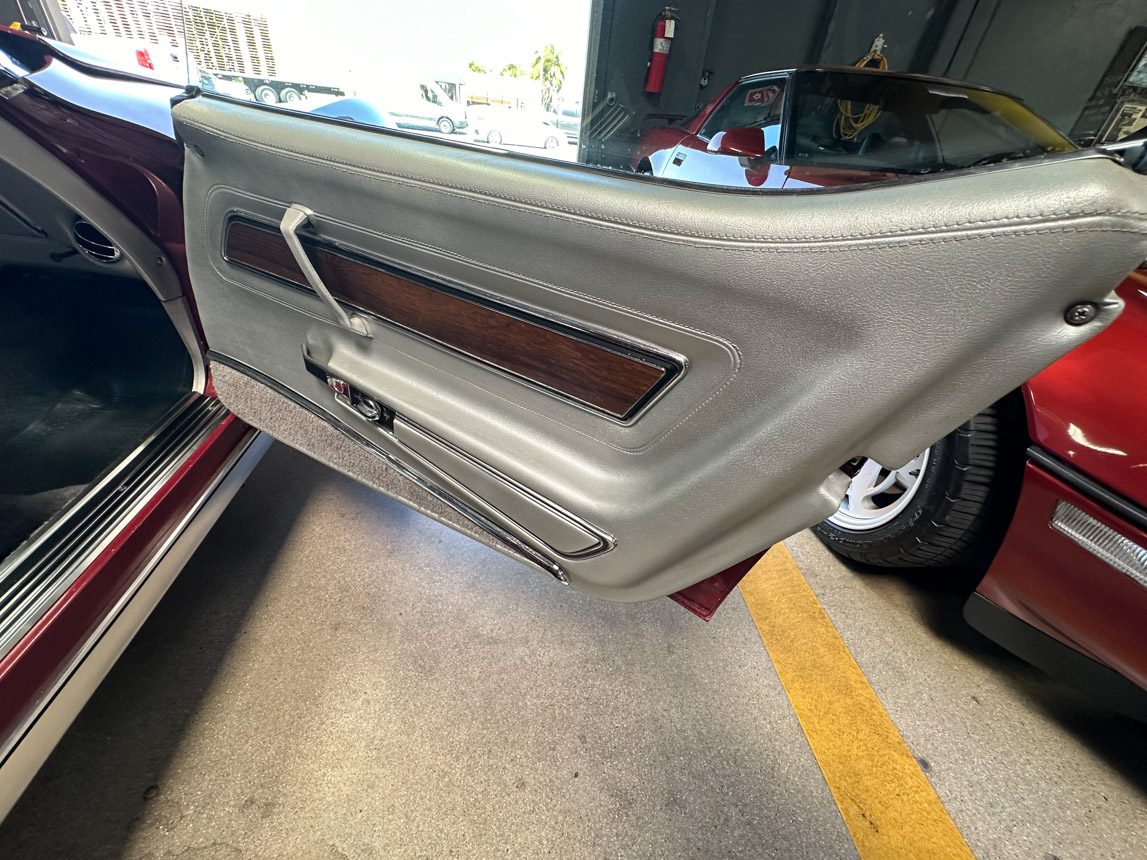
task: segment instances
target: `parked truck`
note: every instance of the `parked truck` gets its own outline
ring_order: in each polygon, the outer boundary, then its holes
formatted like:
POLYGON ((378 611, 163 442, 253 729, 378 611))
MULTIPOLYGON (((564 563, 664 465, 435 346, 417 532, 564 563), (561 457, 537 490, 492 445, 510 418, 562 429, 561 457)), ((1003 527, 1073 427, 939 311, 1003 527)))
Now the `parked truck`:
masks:
POLYGON ((217 79, 243 85, 250 91, 254 99, 266 104, 287 103, 297 102, 309 95, 325 95, 339 97, 347 94, 340 88, 297 81, 243 74, 221 69, 205 69, 207 73, 217 79))
MULTIPOLYGON (((268 104, 297 102, 310 95, 337 97, 345 95, 343 88, 310 80, 306 62, 295 62, 296 71, 285 73, 272 41, 272 25, 266 14, 213 7, 210 3, 180 2, 176 0, 135 0, 130 4, 120 0, 57 0, 64 19, 57 38, 114 59, 125 57, 134 62, 121 62, 137 74, 148 74, 180 85, 196 78, 229 83, 233 94, 245 89, 257 100, 268 104)), ((286 45, 288 56, 294 46, 296 58, 307 56, 305 46, 286 45)))
POLYGON ((280 71, 281 62, 271 38, 271 24, 265 15, 246 12, 234 12, 188 2, 184 8, 186 45, 200 68, 217 79, 246 86, 256 100, 266 104, 299 102, 310 94, 337 97, 345 95, 343 88, 306 80, 302 74, 284 75, 280 71))

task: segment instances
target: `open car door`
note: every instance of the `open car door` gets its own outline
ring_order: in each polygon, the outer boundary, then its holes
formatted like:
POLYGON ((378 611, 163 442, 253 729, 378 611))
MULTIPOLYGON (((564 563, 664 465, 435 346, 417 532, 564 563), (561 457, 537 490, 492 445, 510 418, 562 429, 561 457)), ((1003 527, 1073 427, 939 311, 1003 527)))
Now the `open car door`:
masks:
POLYGON ((835 511, 849 481, 840 466, 859 455, 899 464, 1107 324, 1121 309, 1112 287, 1147 256, 1147 181, 1103 155, 1080 153, 899 183, 784 195, 692 187, 422 139, 200 96, 174 108, 176 127, 186 147, 185 208, 190 271, 218 396, 240 417, 294 447, 578 588, 626 602, 670 594, 734 565, 835 511))

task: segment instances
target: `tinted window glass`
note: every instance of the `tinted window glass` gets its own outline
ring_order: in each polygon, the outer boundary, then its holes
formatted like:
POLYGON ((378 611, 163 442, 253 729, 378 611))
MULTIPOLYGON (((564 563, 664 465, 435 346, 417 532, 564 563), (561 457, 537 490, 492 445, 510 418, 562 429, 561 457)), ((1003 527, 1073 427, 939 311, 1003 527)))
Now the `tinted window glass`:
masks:
POLYGON ((733 128, 763 128, 780 125, 786 77, 746 82, 733 89, 727 98, 720 103, 706 122, 701 132, 703 136, 712 138, 717 132, 733 128))
POLYGON ((906 78, 879 72, 860 70, 849 72, 807 71, 796 75, 790 145, 791 160, 828 167, 858 168, 891 173, 920 174, 1073 149, 1071 143, 1014 99, 1004 95, 935 81, 906 78))
POLYGON ((1058 4, 1055 15, 1035 15, 1028 4, 915 0, 907 5, 859 0, 805 4, 782 0, 699 0, 667 10, 665 0, 424 0, 418 3, 322 0, 54 0, 72 25, 59 34, 104 65, 167 81, 191 81, 213 95, 255 101, 315 120, 337 120, 456 145, 485 147, 515 157, 553 158, 674 181, 786 190, 875 181, 1029 157, 1147 135, 1147 23, 1142 0, 1058 4), (856 66, 881 67, 885 72, 844 71, 856 66))

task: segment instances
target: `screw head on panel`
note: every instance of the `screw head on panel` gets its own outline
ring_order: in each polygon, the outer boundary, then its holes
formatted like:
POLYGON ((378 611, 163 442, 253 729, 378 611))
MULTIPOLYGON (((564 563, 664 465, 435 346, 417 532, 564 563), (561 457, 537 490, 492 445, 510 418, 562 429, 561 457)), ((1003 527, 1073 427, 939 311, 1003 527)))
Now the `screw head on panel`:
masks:
POLYGON ((1098 314, 1098 307, 1095 303, 1089 302, 1081 302, 1071 306, 1064 312, 1064 318, 1067 323, 1074 326, 1078 326, 1083 325, 1095 319, 1098 314))

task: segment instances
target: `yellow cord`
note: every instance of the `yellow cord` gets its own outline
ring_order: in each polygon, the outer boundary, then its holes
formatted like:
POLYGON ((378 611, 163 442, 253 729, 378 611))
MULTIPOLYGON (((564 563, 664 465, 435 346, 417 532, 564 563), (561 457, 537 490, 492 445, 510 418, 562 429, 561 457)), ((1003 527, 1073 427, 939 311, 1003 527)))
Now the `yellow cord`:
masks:
MULTIPOLYGON (((880 108, 875 105, 868 105, 858 112, 853 109, 852 101, 838 99, 838 113, 833 125, 833 133, 839 140, 855 140, 860 133, 880 116, 880 108)), ((885 71, 888 67, 887 57, 879 51, 872 50, 853 65, 862 68, 876 68, 885 71)))

